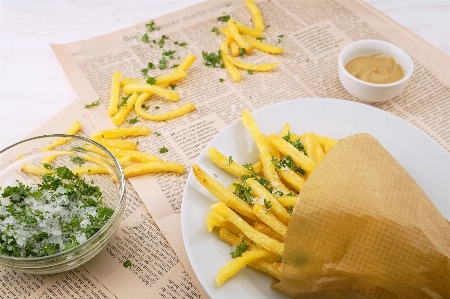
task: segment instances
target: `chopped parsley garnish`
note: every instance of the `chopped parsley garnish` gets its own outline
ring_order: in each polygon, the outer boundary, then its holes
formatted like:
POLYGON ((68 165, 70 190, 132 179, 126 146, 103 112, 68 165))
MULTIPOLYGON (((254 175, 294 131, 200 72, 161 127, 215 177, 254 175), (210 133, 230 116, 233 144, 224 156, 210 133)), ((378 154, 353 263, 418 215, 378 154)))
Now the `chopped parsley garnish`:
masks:
POLYGON ((182 47, 186 47, 187 45, 187 43, 185 42, 181 42, 175 41, 174 44, 179 46, 182 47))
POLYGON ((159 106, 155 106, 154 108, 155 110, 159 110, 161 108, 159 106))
POLYGON ((150 23, 146 24, 146 25, 148 32, 152 32, 158 30, 159 28, 158 26, 157 28, 153 19, 150 23))
POLYGON ((159 47, 162 48, 163 48, 164 44, 165 46, 165 42, 168 38, 169 40, 169 37, 165 35, 162 35, 159 41, 158 42, 159 47))
POLYGON ((220 17, 217 19, 217 20, 221 22, 226 22, 230 19, 230 15, 225 15, 220 17))
POLYGON ((235 183, 233 183, 234 188, 235 186, 235 190, 233 193, 244 201, 251 205, 253 204, 253 198, 252 191, 250 187, 246 187, 245 182, 241 184, 235 183))
POLYGON ((279 35, 277 36, 278 40, 278 44, 281 43, 281 39, 285 36, 283 35, 279 35))
POLYGON ((159 149, 160 154, 161 153, 165 153, 169 151, 168 150, 163 144, 163 147, 159 149))
POLYGON ((252 70, 248 70, 247 73, 251 75, 252 75, 254 71, 252 70))
POLYGON ((292 170, 301 174, 301 175, 305 175, 307 173, 302 168, 297 166, 294 162, 290 156, 286 156, 282 158, 277 163, 276 159, 275 159, 271 161, 275 164, 275 168, 276 170, 285 168, 286 167, 292 170))
POLYGON ((175 89, 177 85, 173 83, 168 86, 173 90, 175 90, 175 89))
POLYGON ((267 210, 266 209, 266 213, 271 210, 272 205, 271 201, 269 201, 264 198, 264 204, 267 210))
POLYGON ((215 68, 224 68, 223 62, 221 56, 221 52, 220 50, 217 52, 213 52, 209 53, 204 51, 202 51, 202 55, 204 60, 204 65, 207 66, 215 68))
POLYGON ((230 253, 230 254, 232 258, 236 258, 242 256, 242 254, 250 247, 243 239, 240 244, 237 246, 235 250, 230 253))
POLYGON ((131 95, 127 95, 129 96, 123 97, 122 96, 121 101, 118 105, 118 107, 126 106, 127 104, 127 102, 131 95))
POLYGON ((35 257, 48 256, 68 250, 83 243, 102 228, 113 214, 113 209, 103 206, 102 201, 103 196, 99 188, 88 183, 63 166, 57 168, 52 172, 43 176, 41 183, 34 186, 29 186, 19 181, 5 187, 1 195, 3 199, 0 203, 0 245, 0 254, 18 257, 35 257))
POLYGON ((229 161, 228 165, 231 165, 233 161, 232 156, 229 156, 228 163, 229 161))
POLYGON ((159 62, 158 68, 161 70, 166 69, 167 67, 167 61, 165 57, 164 57, 160 59, 159 62))
POLYGON ((47 169, 53 169, 53 166, 47 163, 43 163, 44 168, 47 169))
POLYGON ((90 103, 92 104, 87 104, 83 107, 85 108, 89 108, 97 106, 99 106, 100 102, 100 97, 97 101, 90 103))
POLYGON ((304 146, 299 138, 297 140, 293 141, 291 139, 291 135, 289 131, 288 134, 282 137, 283 139, 287 141, 291 144, 298 150, 302 152, 306 155, 307 155, 306 150, 305 152, 304 146))
POLYGON ((151 85, 152 85, 156 84, 156 80, 157 81, 155 77, 147 77, 146 80, 147 83, 151 85))
POLYGON ((225 80, 223 78, 219 78, 219 82, 224 82, 225 80))
POLYGON ((142 108, 145 110, 147 110, 151 107, 145 104, 142 104, 141 107, 142 108))
POLYGON ((246 55, 246 49, 244 48, 240 48, 239 50, 239 54, 242 58, 243 57, 246 55))
POLYGON ((147 34, 146 32, 142 37, 141 40, 146 43, 148 43, 149 39, 148 35, 147 34))
POLYGON ((293 206, 289 206, 288 210, 287 211, 291 216, 294 208, 293 206))
POLYGON ((130 260, 126 260, 123 264, 124 267, 127 268, 132 266, 132 262, 130 260))
POLYGON ((81 157, 77 156, 71 156, 70 159, 72 163, 80 165, 84 164, 85 162, 81 157))
POLYGON ((128 121, 130 124, 136 124, 139 120, 138 121, 137 117, 133 118, 128 121))
POLYGON ((218 28, 217 27, 213 27, 211 31, 212 32, 216 34, 217 37, 220 33, 218 28))
POLYGON ((255 39, 258 39, 256 40, 262 41, 266 39, 267 38, 261 37, 259 37, 255 39))
POLYGON ((155 135, 159 137, 160 135, 161 137, 161 133, 157 132, 154 132, 155 135))
POLYGON ((169 57, 170 59, 174 59, 174 55, 176 51, 174 50, 171 50, 167 51, 163 51, 162 55, 165 56, 169 57))
POLYGON ((72 146, 71 149, 73 151, 81 152, 85 152, 86 150, 79 146, 72 146))
POLYGON ((172 68, 176 68, 180 65, 179 64, 175 64, 170 67, 172 68))

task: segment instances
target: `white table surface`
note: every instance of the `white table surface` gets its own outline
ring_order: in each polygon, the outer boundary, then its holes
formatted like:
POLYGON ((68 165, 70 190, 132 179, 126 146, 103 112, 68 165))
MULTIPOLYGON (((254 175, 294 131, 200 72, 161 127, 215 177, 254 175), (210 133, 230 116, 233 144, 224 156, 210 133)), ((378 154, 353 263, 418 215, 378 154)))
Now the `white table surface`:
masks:
MULTIPOLYGON (((37 127, 56 114, 77 98, 76 94, 49 46, 50 43, 67 43, 93 37, 137 24, 202 1, 203 0, 110 0, 98 1, 70 0, 50 0, 46 1, 36 0, 0 0, 0 59, 0 149, 19 141, 37 127)), ((365 0, 365 1, 438 48, 450 56, 450 0, 365 0)))

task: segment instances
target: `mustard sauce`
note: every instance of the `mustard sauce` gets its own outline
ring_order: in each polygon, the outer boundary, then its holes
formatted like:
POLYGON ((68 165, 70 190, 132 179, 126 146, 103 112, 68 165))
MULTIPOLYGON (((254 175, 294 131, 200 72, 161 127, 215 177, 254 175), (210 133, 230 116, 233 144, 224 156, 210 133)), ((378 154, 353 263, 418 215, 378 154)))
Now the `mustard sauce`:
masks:
POLYGON ((378 54, 376 54, 369 56, 361 56, 353 59, 347 63, 345 67, 348 72, 353 76, 357 78, 366 82, 378 84, 385 84, 392 83, 398 81, 404 77, 404 72, 402 66, 395 61, 393 57, 383 57, 378 54))

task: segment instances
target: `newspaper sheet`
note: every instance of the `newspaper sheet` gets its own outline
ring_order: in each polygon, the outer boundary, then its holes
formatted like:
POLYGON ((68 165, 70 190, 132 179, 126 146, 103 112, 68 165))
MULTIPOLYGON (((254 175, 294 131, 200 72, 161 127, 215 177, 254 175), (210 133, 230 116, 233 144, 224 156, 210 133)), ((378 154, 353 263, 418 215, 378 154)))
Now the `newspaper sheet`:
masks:
MULTIPOLYGON (((217 29, 225 25, 218 17, 227 15, 244 24, 252 26, 251 16, 243 1, 218 0, 204 2, 177 12, 99 37, 63 45, 52 45, 53 50, 77 93, 82 107, 99 99, 101 105, 84 110, 92 126, 97 130, 115 127, 107 115, 113 71, 120 70, 123 77, 143 77, 142 70, 152 65, 156 67, 148 72, 152 76, 170 72, 172 67, 180 63, 187 54, 194 54, 198 59, 187 71, 187 77, 173 86, 182 97, 178 104, 153 95, 144 105, 149 113, 160 114, 192 101, 198 110, 182 117, 162 122, 146 121, 132 112, 121 126, 149 126, 155 134, 139 139, 139 149, 160 156, 165 160, 183 163, 187 170, 182 176, 170 173, 151 174, 128 179, 130 201, 137 211, 129 212, 121 227, 106 249, 92 261, 72 272, 46 277, 30 277, 0 268, 0 281, 10 283, 10 289, 19 292, 21 284, 30 285, 28 292, 39 283, 40 292, 49 292, 52 286, 62 287, 70 293, 68 278, 81 283, 80 277, 85 277, 97 293, 102 292, 107 297, 125 298, 132 288, 134 294, 140 294, 140 289, 164 297, 161 290, 170 291, 174 298, 207 298, 190 266, 182 240, 180 218, 180 212, 183 189, 192 164, 202 149, 220 130, 239 117, 243 109, 253 110, 274 103, 299 98, 333 98, 356 101, 341 85, 337 73, 337 54, 346 44, 359 39, 378 39, 397 44, 411 55, 415 65, 415 71, 405 91, 391 101, 372 105, 404 119, 428 134, 450 152, 450 58, 446 55, 360 0, 332 0, 310 1, 272 0, 256 1, 265 21, 264 41, 285 48, 283 54, 271 55, 257 51, 240 59, 254 63, 279 62, 277 68, 269 72, 242 72, 242 80, 235 84, 224 69, 205 67, 201 52, 217 52, 224 35, 217 29), (159 272, 142 264, 154 253, 170 256, 175 266, 164 264, 159 272), (139 267, 133 270, 124 269, 119 262, 126 254, 138 256, 139 267), (153 243, 144 248, 143 242, 154 242, 138 238, 147 230, 156 234, 158 246, 153 243), (161 147, 168 148, 168 153, 159 154, 161 147), (158 283, 152 283, 152 275, 156 275, 158 283), (130 224, 136 221, 141 223, 137 228, 130 224), (156 30, 149 30, 152 22, 156 30)), ((57 129, 56 120, 78 118, 73 107, 65 110, 51 122, 57 129)))

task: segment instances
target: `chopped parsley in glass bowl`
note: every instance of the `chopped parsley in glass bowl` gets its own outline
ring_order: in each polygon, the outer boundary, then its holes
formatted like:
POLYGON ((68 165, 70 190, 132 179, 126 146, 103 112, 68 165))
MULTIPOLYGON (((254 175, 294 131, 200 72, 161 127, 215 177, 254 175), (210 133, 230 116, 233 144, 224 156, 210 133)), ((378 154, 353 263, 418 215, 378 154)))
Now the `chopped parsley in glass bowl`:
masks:
POLYGON ((36 274, 48 274, 66 271, 84 263, 96 255, 107 243, 122 219, 125 203, 125 180, 123 171, 117 159, 103 146, 84 137, 57 134, 36 137, 22 141, 0 151, 0 265, 16 270, 36 274))

